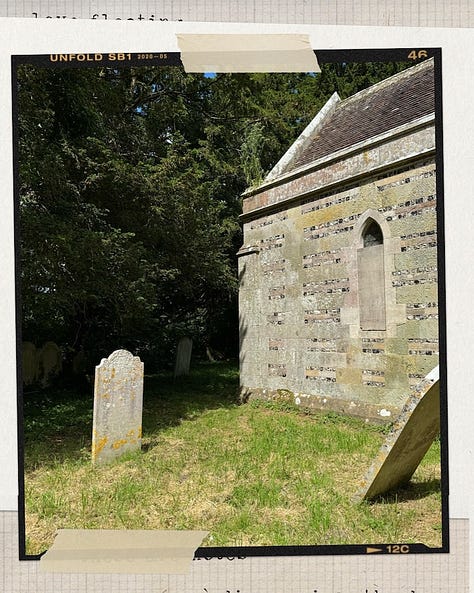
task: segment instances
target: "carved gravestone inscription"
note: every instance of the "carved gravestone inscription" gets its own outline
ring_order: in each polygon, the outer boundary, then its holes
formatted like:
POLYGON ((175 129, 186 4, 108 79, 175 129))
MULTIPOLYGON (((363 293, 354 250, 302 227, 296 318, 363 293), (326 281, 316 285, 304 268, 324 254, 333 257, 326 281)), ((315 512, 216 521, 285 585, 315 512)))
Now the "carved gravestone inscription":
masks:
POLYGON ((182 337, 179 341, 177 349, 176 359, 175 364, 174 377, 177 377, 189 374, 192 348, 193 343, 191 338, 187 337, 182 337))
POLYGON ((94 403, 92 447, 92 462, 96 464, 103 464, 109 462, 127 452, 139 449, 141 445, 142 419, 143 385, 144 366, 139 357, 134 356, 126 350, 117 350, 106 359, 102 359, 101 363, 96 367, 95 374, 94 403))

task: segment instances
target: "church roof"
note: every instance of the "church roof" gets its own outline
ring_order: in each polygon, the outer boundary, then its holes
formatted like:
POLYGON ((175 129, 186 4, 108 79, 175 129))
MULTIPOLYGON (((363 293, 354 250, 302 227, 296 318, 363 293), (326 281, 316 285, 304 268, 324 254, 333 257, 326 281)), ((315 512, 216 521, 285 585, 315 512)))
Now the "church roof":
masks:
POLYGON ((335 152, 361 142, 430 114, 434 113, 434 68, 432 59, 392 76, 342 101, 336 93, 294 144, 270 173, 267 179, 287 173, 330 155, 335 152))

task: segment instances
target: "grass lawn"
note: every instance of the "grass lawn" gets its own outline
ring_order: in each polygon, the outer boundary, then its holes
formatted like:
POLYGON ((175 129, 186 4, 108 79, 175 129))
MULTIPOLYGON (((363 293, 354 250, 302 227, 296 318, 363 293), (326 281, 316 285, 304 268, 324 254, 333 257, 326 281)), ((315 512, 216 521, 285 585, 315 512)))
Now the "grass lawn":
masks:
POLYGON ((25 482, 27 554, 38 554, 51 546, 57 528, 201 529, 210 531, 203 546, 266 545, 290 545, 417 542, 436 547, 441 545, 441 514, 439 442, 434 443, 408 486, 382 500, 372 503, 352 504, 351 499, 385 437, 383 427, 367 425, 360 421, 331 414, 307 415, 290 405, 254 402, 238 405, 238 368, 229 362, 197 365, 190 376, 176 383, 167 374, 145 377, 142 451, 126 455, 109 466, 93 467, 90 461, 93 398, 91 390, 80 398, 69 392, 25 394, 25 482))

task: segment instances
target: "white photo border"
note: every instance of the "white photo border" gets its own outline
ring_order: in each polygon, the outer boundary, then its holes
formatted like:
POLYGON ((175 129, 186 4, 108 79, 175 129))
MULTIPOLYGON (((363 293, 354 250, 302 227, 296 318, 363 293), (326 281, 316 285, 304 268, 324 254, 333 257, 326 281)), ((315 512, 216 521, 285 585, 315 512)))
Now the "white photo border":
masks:
MULTIPOLYGON (((201 547, 196 550, 195 557, 205 558, 226 557, 309 555, 358 555, 367 553, 367 548, 377 546, 383 554, 390 554, 394 546, 408 553, 449 553, 448 474, 447 456, 448 430, 447 418, 445 312, 444 215, 442 131, 442 111, 441 48, 423 48, 422 59, 414 59, 414 64, 430 58, 434 58, 435 90, 436 181, 438 250, 438 281, 440 376, 441 452, 441 516, 442 546, 432 548, 420 543, 370 541, 363 544, 234 546, 216 547, 211 546, 201 547)), ((77 55, 65 53, 65 61, 59 61, 57 54, 12 56, 13 129, 14 169, 15 221, 17 305, 17 371, 19 452, 18 457, 20 558, 26 560, 37 560, 43 555, 30 555, 26 553, 26 513, 24 473, 23 418, 23 388, 21 362, 22 344, 21 331, 20 256, 19 237, 20 233, 19 200, 19 187, 17 153, 18 139, 17 128, 18 114, 16 73, 18 66, 26 64, 46 68, 87 68, 102 67, 173 66, 182 67, 179 52, 163 52, 159 46, 151 52, 157 57, 143 61, 138 53, 121 53, 104 54, 90 53, 77 55)), ((408 61, 413 49, 408 47, 379 50, 364 49, 314 50, 319 64, 331 63, 396 62, 408 61)))

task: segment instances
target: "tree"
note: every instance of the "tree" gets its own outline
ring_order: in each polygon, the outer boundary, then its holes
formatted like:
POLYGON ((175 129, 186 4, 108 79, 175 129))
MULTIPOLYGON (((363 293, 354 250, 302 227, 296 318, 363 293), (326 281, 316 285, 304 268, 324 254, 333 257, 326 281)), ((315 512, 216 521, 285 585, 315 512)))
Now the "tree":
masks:
POLYGON ((394 72, 405 65, 344 64, 322 66, 322 74, 264 74, 214 75, 186 74, 177 67, 50 69, 23 65, 18 72, 19 195, 20 199, 22 330, 24 339, 39 343, 54 338, 67 353, 85 349, 93 363, 117 347, 129 348, 144 358, 150 368, 167 360, 179 335, 191 333, 203 351, 207 345, 236 355, 237 341, 237 292, 236 253, 242 242, 238 220, 241 208, 240 197, 247 186, 260 182, 336 89, 343 98, 394 72))

